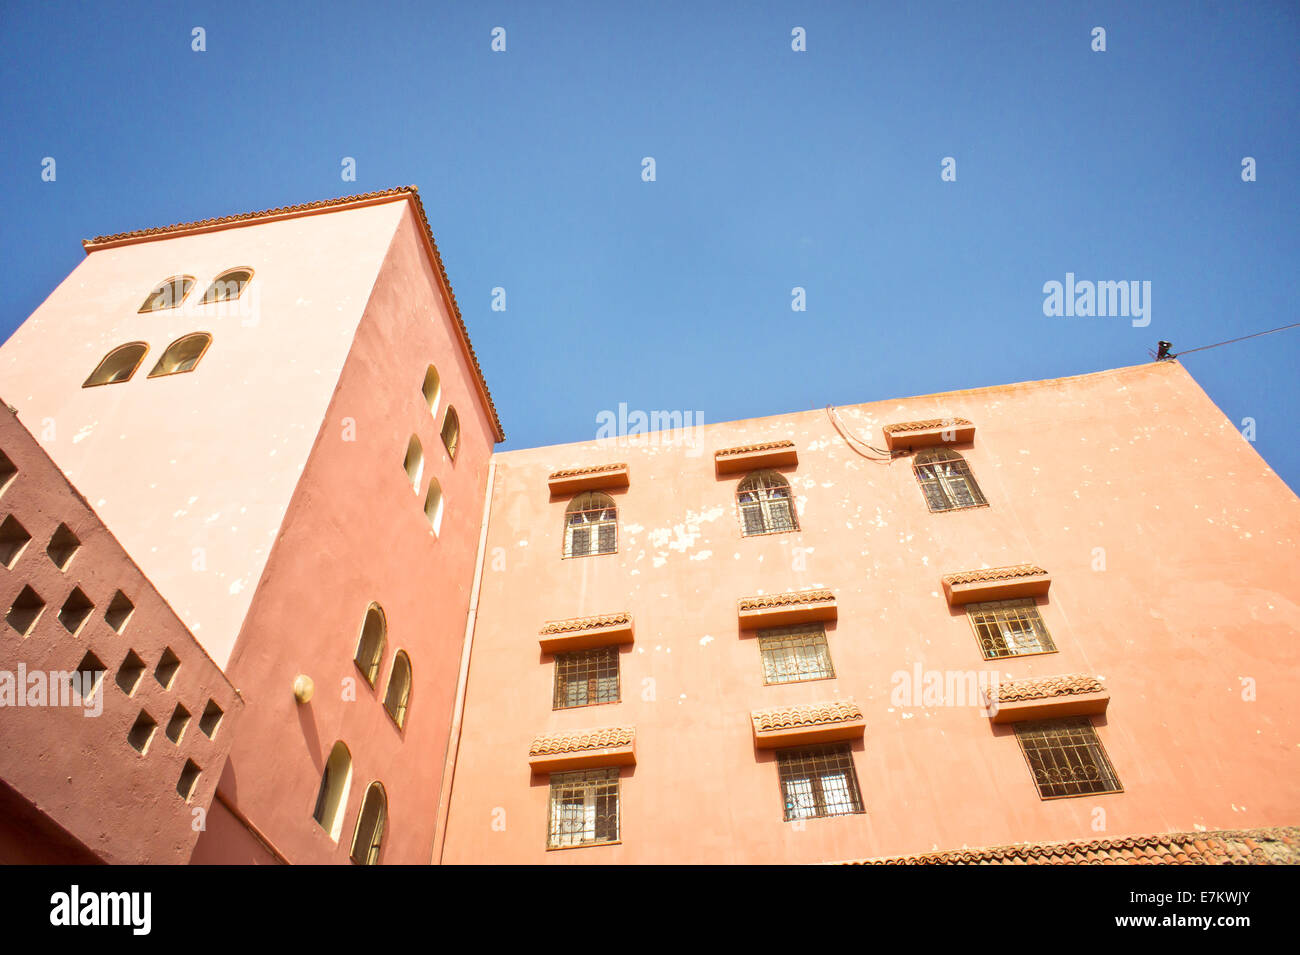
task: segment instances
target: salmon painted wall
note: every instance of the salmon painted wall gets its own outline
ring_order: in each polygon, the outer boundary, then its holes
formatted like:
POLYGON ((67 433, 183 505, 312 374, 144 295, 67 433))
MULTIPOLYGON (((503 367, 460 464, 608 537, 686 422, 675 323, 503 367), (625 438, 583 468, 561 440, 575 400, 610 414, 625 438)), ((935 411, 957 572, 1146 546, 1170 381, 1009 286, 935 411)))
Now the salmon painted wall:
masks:
MULTIPOLYGON (((4 542, 0 581, 0 731, 0 778, 55 827, 64 829, 102 861, 133 864, 178 864, 189 860, 239 724, 243 704, 235 690, 120 545, 12 412, 0 407, 0 448, 17 472, 0 478, 0 521, 4 542), (83 662, 94 662, 102 676, 89 700, 62 690, 83 662), (45 605, 33 622, 16 618, 11 611, 21 593, 35 593, 45 605), (142 713, 156 724, 151 735, 137 748, 128 739, 142 713), (76 550, 54 549, 62 565, 49 552, 50 543, 62 527, 77 538, 76 550), (132 603, 128 615, 106 616, 119 592, 132 603), (177 787, 190 762, 199 772, 183 796, 177 787), (212 701, 220 708, 220 719, 203 730, 204 712, 212 701), (174 659, 174 672, 158 665, 174 659), (61 705, 52 705, 51 685, 61 705)), ((50 861, 81 863, 83 853, 55 841, 50 861)), ((10 856, 0 836, 0 862, 21 861, 10 856)))
MULTIPOLYGON (((431 856, 437 803, 481 523, 487 468, 493 445, 492 425, 441 294, 412 209, 406 205, 344 369, 230 663, 229 674, 248 700, 247 723, 236 744, 221 789, 291 863, 346 862, 366 786, 378 779, 387 791, 389 812, 381 858, 384 864, 426 864, 431 856), (345 742, 353 757, 353 777, 337 844, 311 817, 323 768, 336 740, 345 742), (387 642, 374 689, 365 682, 352 659, 365 612, 372 600, 383 606, 388 622, 387 642), (414 682, 406 726, 400 732, 381 705, 398 649, 411 658, 414 682), (453 462, 438 435, 449 403, 461 417, 461 444, 453 462), (414 433, 424 448, 425 462, 417 494, 402 467, 409 439, 414 433), (433 534, 422 507, 431 480, 443 488, 444 511, 439 535, 433 534), (443 391, 433 415, 420 391, 430 362, 439 370, 443 391), (297 704, 291 688, 299 673, 311 676, 317 690, 309 704, 297 704), (355 699, 345 699, 345 684, 355 687, 355 699)), ((228 861, 219 840, 204 837, 195 860, 228 861)))
POLYGON ((705 426, 694 457, 681 447, 570 445, 498 454, 485 569, 444 861, 509 863, 814 862, 1010 843, 1094 838, 1173 830, 1291 824, 1300 812, 1300 701, 1294 691, 1300 671, 1300 504, 1182 368, 1169 362, 1066 378, 840 408, 847 427, 880 448, 886 423, 964 415, 978 427, 973 445, 960 446, 990 504, 985 508, 930 514, 907 459, 872 461, 850 448, 821 411, 705 426), (999 671, 1004 679, 1082 672, 1103 677, 1113 700, 1095 725, 1125 792, 1042 801, 1013 733, 970 706, 900 706, 892 694, 918 663, 926 671, 999 671), (773 756, 755 750, 748 716, 752 709, 851 698, 863 707, 867 733, 852 749, 866 813, 786 824, 773 756), (622 770, 621 845, 546 851, 548 778, 531 775, 526 754, 535 735, 626 725, 637 727, 637 766, 622 770), (946 573, 1024 562, 1040 564, 1054 579, 1039 608, 1060 652, 985 663, 965 614, 947 607, 939 578, 946 573), (824 587, 836 592, 840 616, 827 630, 836 679, 764 687, 756 639, 737 630, 736 600, 745 596, 824 587), (553 659, 539 652, 536 633, 545 621, 627 610, 635 616, 636 643, 620 652, 622 703, 552 711, 553 659), (717 449, 790 438, 798 445, 799 464, 784 471, 797 494, 799 532, 742 538, 735 500, 740 475, 714 476, 713 454, 717 449), (550 499, 546 477, 553 470, 624 461, 630 465, 630 488, 612 492, 620 508, 618 554, 561 560, 564 498, 550 499), (1254 681, 1255 700, 1243 699, 1243 677, 1254 681))
POLYGON ((385 252, 408 201, 397 201, 189 235, 155 238, 91 252, 0 349, 0 393, 17 408, 52 458, 87 498, 217 663, 225 665, 323 418, 385 252), (197 330, 212 334, 213 342, 194 372, 149 380, 146 376, 170 342, 197 330), (110 349, 135 340, 149 343, 144 363, 129 382, 83 389, 82 383, 110 349), (180 273, 196 277, 195 287, 179 308, 138 315, 146 295, 163 280, 180 273), (256 272, 238 303, 201 305, 202 294, 219 273, 240 265, 256 272))

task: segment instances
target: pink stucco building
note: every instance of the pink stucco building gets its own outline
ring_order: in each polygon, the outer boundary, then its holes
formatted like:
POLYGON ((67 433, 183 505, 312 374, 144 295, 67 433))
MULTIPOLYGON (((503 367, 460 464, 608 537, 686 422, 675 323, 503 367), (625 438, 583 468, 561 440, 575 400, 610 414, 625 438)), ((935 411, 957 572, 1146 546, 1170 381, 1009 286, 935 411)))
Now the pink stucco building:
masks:
POLYGON ((0 349, 0 437, 9 475, 0 508, 31 539, 6 560, 0 672, 77 667, 87 651, 103 666, 101 717, 0 705, 0 735, 25 741, 0 755, 0 861, 511 863, 812 862, 921 856, 969 849, 1078 862, 1091 852, 1272 860, 1295 855, 1300 808, 1295 682, 1300 672, 1300 503, 1175 361, 1063 378, 501 453, 503 432, 415 190, 400 190, 89 240, 86 258, 0 349), (123 693, 118 677, 127 648, 149 669, 166 649, 180 660, 174 702, 123 693), (210 697, 226 716, 215 738, 167 737, 168 705, 198 711, 210 697), (142 642, 130 646, 102 619, 117 587, 131 594, 142 642), (92 607, 88 631, 59 626, 57 604, 73 586, 92 607), (60 520, 86 544, 65 568, 46 553, 60 520), (114 814, 77 812, 67 787, 116 799, 114 814), (161 726, 144 752, 134 745, 141 704, 161 726), (171 777, 201 767, 187 795, 171 777), (46 604, 33 624, 27 587, 46 604))

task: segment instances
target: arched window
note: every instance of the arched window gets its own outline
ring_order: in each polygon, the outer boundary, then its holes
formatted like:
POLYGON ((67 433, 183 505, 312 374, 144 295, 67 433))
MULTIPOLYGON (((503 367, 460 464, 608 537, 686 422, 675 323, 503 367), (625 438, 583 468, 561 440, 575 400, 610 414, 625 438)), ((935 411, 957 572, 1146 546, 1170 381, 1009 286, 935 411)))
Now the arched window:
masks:
POLYGON ((367 789, 358 818, 350 855, 352 862, 361 865, 377 865, 386 821, 387 806, 386 795, 383 785, 374 781, 367 789))
POLYGON ((403 465, 409 480, 414 490, 418 494, 423 468, 423 457, 422 446, 418 438, 412 435, 409 441, 403 465))
POLYGON ((588 492, 577 495, 566 509, 564 557, 576 557, 615 553, 617 546, 617 507, 609 495, 598 492, 588 492))
POLYGON ((123 382, 129 380, 138 368, 148 350, 148 344, 141 342, 133 342, 114 349, 105 356, 81 386, 86 387, 123 382))
POLYGON ((753 536, 798 530, 789 483, 783 476, 773 470, 762 470, 751 473, 738 485, 737 498, 744 536, 753 536))
POLYGON ((253 270, 246 268, 229 269, 217 277, 207 289, 200 304, 207 304, 238 299, 253 276, 253 270))
POLYGON ((440 376, 434 365, 429 364, 422 387, 423 396, 432 414, 436 414, 437 409, 440 398, 441 386, 440 376))
POLYGON ((411 691, 412 673, 409 657, 404 650, 399 650, 395 656, 384 700, 384 707, 400 729, 404 726, 411 691))
POLYGON ((142 313, 173 308, 179 306, 191 290, 195 281, 192 276, 175 276, 166 280, 149 293, 137 312, 142 313))
POLYGON ((443 511, 443 498, 440 485, 436 478, 431 478, 424 507, 425 514, 435 535, 439 535, 443 511))
POLYGON ((441 432, 441 437, 450 457, 454 460, 457 452, 460 432, 458 415, 453 405, 449 406, 445 416, 441 432))
POLYGON ((367 609, 357 644, 354 661, 370 685, 375 685, 386 640, 386 617, 381 607, 376 603, 371 603, 367 609))
POLYGON ((352 770, 350 751, 342 741, 337 741, 333 748, 323 771, 313 816, 317 823, 321 825, 334 841, 338 840, 351 782, 352 770))
POLYGON ((211 344, 211 336, 206 333, 195 333, 183 337, 170 344, 148 376, 152 378, 193 371, 211 344))
POLYGON ((930 511, 935 512, 977 506, 986 506, 987 502, 962 455, 948 448, 929 448, 918 453, 914 460, 914 470, 930 511))

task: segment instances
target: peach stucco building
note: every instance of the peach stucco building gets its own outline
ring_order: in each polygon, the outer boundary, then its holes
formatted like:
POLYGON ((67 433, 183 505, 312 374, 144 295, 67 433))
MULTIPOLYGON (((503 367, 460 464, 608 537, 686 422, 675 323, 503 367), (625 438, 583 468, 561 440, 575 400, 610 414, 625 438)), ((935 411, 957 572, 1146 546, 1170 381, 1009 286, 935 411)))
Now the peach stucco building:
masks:
POLYGON ((1091 852, 1269 860, 1294 856, 1300 811, 1300 573, 1300 503, 1175 360, 1079 376, 635 435, 605 434, 588 443, 493 453, 504 435, 415 189, 400 190, 93 239, 82 262, 0 349, 0 435, 6 624, 0 647, 0 861, 579 863, 819 862, 968 853, 1082 860, 1091 852), (84 669, 98 663, 101 715, 3 704, 4 672, 84 669), (82 541, 81 553, 59 566, 55 524, 82 541), (133 633, 112 627, 114 594, 131 599, 133 633), (212 737, 197 728, 208 700, 225 715, 212 737), (192 715, 195 728, 171 735, 174 706, 192 715), (113 811, 79 810, 69 786, 113 811), (142 712, 159 725, 142 750, 142 712))

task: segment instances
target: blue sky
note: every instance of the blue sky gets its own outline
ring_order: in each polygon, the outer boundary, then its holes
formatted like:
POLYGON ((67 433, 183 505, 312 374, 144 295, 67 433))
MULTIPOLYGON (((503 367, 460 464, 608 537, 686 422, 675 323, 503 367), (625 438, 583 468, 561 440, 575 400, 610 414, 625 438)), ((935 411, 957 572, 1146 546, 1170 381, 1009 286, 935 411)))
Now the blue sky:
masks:
MULTIPOLYGON (((513 447, 592 439, 602 409, 697 410, 706 422, 1080 373, 1143 362, 1159 338, 1185 349, 1297 321, 1300 76, 1300 4, 1276 3, 491 3, 187 3, 102 5, 4 2, 0 19, 4 282, 1 336, 7 337, 81 259, 84 237, 416 183, 513 447), (1137 329, 1128 318, 1044 317, 1043 283, 1078 278, 1151 282, 1150 326, 1137 329), (956 182, 940 181, 941 159, 956 158, 956 182), (341 181, 341 158, 356 158, 357 181, 341 181), (56 158, 57 181, 41 181, 41 160, 56 158), (806 288, 807 311, 791 311, 793 287, 806 288), (1242 182, 1241 160, 1256 159, 1257 182, 1242 182), (1106 52, 1091 50, 1093 27, 1106 28, 1106 52), (207 52, 191 50, 193 27, 205 28, 207 52), (490 50, 495 26, 506 28, 506 52, 490 50), (791 50, 792 28, 806 29, 806 52, 791 50), (506 288, 506 312, 490 309, 496 286, 506 288), (644 156, 655 157, 655 182, 641 180, 644 156)), ((1293 488, 1299 488, 1300 329, 1188 356, 1184 364, 1232 420, 1255 419, 1258 450, 1293 488)))

